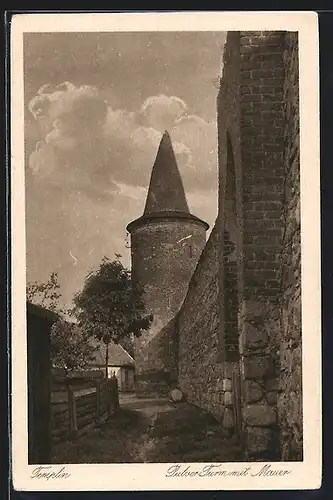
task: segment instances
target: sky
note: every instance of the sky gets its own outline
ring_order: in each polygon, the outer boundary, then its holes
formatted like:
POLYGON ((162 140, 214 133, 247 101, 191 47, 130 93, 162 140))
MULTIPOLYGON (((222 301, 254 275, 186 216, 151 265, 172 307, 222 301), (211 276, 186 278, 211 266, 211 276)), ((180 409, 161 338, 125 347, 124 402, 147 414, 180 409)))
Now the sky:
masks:
POLYGON ((222 55, 225 38, 224 32, 153 32, 147 33, 30 33, 24 37, 25 105, 26 249, 27 250, 27 281, 46 281, 52 272, 58 272, 63 304, 69 306, 75 293, 82 287, 87 274, 98 266, 104 255, 113 260, 116 253, 121 255, 125 266, 130 267, 129 237, 126 232, 126 224, 142 215, 150 176, 160 139, 166 129, 170 133, 191 212, 213 225, 217 214, 217 148, 216 101, 222 68, 222 55))

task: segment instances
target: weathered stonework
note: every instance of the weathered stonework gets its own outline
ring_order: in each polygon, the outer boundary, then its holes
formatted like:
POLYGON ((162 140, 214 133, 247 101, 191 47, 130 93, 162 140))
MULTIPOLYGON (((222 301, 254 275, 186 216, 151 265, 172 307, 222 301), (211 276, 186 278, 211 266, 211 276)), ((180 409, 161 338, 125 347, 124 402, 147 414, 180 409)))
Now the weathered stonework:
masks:
POLYGON ((165 382, 165 373, 164 369, 165 361, 164 350, 158 347, 164 333, 163 328, 175 317, 186 294, 187 288, 198 259, 205 244, 205 229, 202 225, 190 220, 182 219, 167 220, 161 220, 157 219, 151 222, 144 223, 132 231, 132 255, 133 277, 140 283, 144 290, 144 297, 148 312, 153 314, 153 322, 151 328, 137 341, 136 358, 136 370, 137 392, 146 394, 156 392, 160 395, 161 387, 165 382), (156 384, 160 374, 160 383, 156 384), (186 238, 191 235, 190 241, 186 238))
POLYGON ((238 298, 237 279, 238 275, 237 262, 237 256, 235 250, 235 244, 231 241, 230 236, 228 231, 224 231, 224 261, 223 265, 224 273, 224 284, 223 288, 224 302, 224 344, 223 348, 225 352, 224 360, 229 361, 237 361, 239 356, 238 343, 238 298))
POLYGON ((141 339, 137 339, 136 354, 136 388, 138 396, 154 395, 159 396, 164 396, 173 388, 177 386, 178 369, 177 365, 178 355, 178 339, 177 320, 174 318, 163 328, 148 342, 142 347, 142 343, 141 339))
POLYGON ((176 362, 177 356, 173 356, 177 342, 173 321, 185 297, 188 285, 206 241, 207 223, 190 214, 181 178, 169 134, 166 131, 161 140, 152 171, 146 203, 143 215, 129 224, 127 228, 131 236, 132 279, 143 288, 143 298, 147 312, 154 316, 150 329, 136 341, 136 391, 138 395, 159 395, 168 392, 178 371, 170 366, 176 362))
POLYGON ((243 306, 240 312, 240 323, 241 333, 240 338, 241 368, 243 391, 242 405, 244 446, 247 458, 258 459, 268 457, 272 460, 278 458, 278 452, 276 440, 277 430, 277 417, 276 398, 278 387, 278 376, 279 370, 276 343, 279 336, 279 320, 272 320, 277 313, 276 309, 272 309, 269 305, 262 302, 243 302, 243 306), (261 432, 262 427, 267 430, 261 432), (259 443, 257 449, 255 443, 259 443))
POLYGON ((302 362, 301 321, 301 257, 300 234, 300 176, 299 153, 299 89, 298 66, 298 46, 297 33, 287 33, 286 38, 284 61, 286 76, 284 90, 285 112, 286 118, 284 162, 285 185, 284 190, 284 208, 283 212, 284 234, 281 256, 282 273, 281 280, 283 295, 281 299, 282 311, 281 319, 282 335, 280 350, 280 391, 278 395, 278 409, 281 432, 280 438, 281 456, 282 460, 302 460, 303 454, 302 397, 302 362))
POLYGON ((219 229, 217 224, 213 229, 189 285, 188 293, 177 317, 178 333, 178 384, 183 391, 188 401, 211 412, 221 423, 224 430, 230 434, 235 430, 234 399, 234 389, 232 380, 233 372, 237 368, 237 364, 221 359, 221 350, 225 344, 221 342, 219 272, 219 229))
POLYGON ((179 356, 179 372, 178 376, 179 384, 190 402, 208 410, 217 417, 221 419, 223 415, 224 376, 222 364, 218 363, 219 335, 219 317, 218 300, 219 296, 218 279, 218 242, 219 234, 215 225, 189 285, 188 292, 178 316, 179 356))
POLYGON ((188 401, 211 412, 220 422, 226 433, 236 432, 241 440, 246 460, 302 460, 302 379, 300 264, 300 221, 298 59, 296 33, 275 32, 229 32, 225 46, 223 74, 217 101, 218 119, 219 207, 216 223, 206 244, 204 240, 205 227, 198 222, 172 220, 142 225, 132 233, 132 250, 134 274, 146 287, 147 301, 157 318, 162 318, 144 349, 140 348, 137 355, 137 381, 164 394, 171 387, 180 387, 188 401), (186 238, 190 231, 193 237, 191 250, 186 242, 183 248, 172 253, 176 241, 186 238), (153 375, 159 380, 153 384, 148 379, 153 375))
POLYGON ((247 403, 255 403, 261 401, 263 398, 263 393, 264 389, 262 385, 258 381, 254 381, 247 379, 244 383, 244 402, 247 403))
POLYGON ((277 418, 275 391, 268 391, 266 382, 277 379, 279 371, 277 355, 280 330, 278 306, 280 289, 279 276, 279 260, 283 231, 282 215, 283 201, 283 167, 284 133, 283 95, 284 75, 284 33, 276 32, 240 32, 240 96, 243 214, 244 300, 241 305, 239 319, 240 336, 241 370, 244 388, 243 409, 243 429, 244 445, 248 459, 256 459, 265 457, 278 458, 279 451, 276 446, 277 418))

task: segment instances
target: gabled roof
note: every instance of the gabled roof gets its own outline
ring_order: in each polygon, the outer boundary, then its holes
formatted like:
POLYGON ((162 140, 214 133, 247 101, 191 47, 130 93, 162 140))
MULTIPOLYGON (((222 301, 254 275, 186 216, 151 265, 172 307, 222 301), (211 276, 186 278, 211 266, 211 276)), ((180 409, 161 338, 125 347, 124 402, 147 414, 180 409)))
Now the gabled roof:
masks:
MULTIPOLYGON (((135 366, 135 362, 131 355, 119 344, 111 342, 108 347, 109 350, 108 355, 108 366, 135 366)), ((102 342, 96 344, 96 350, 93 356, 93 360, 89 364, 101 366, 105 366, 106 350, 106 345, 102 342)))

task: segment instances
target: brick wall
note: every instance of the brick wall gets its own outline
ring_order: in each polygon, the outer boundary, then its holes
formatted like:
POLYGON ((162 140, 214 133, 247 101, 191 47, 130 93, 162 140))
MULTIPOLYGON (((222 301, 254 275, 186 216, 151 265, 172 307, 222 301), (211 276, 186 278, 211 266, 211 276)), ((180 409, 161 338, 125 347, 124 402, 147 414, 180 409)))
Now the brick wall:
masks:
POLYGON ((281 430, 280 440, 281 448, 281 456, 283 460, 302 460, 302 382, 301 319, 301 256, 300 233, 300 175, 299 152, 299 90, 298 67, 298 44, 297 33, 289 33, 286 38, 285 55, 284 59, 286 71, 286 76, 284 90, 284 97, 286 118, 284 166, 285 184, 285 195, 283 216, 284 226, 284 236, 282 250, 282 288, 283 292, 282 301, 282 336, 280 350, 281 365, 280 380, 280 391, 278 400, 279 423, 281 430))
POLYGON ((179 313, 154 339, 152 356, 159 352, 153 363, 175 384, 178 371, 178 383, 189 401, 211 412, 228 432, 238 431, 242 440, 247 460, 300 459, 302 450, 300 303, 300 250, 297 43, 294 35, 281 32, 229 32, 225 49, 223 74, 218 100, 219 210, 215 226, 197 264, 179 313))
POLYGON ((190 283, 188 292, 178 317, 179 353, 179 383, 189 401, 208 410, 220 420, 225 428, 239 430, 247 459, 300 459, 302 447, 300 304, 299 154, 298 129, 299 124, 298 93, 297 40, 294 35, 281 32, 233 32, 228 34, 224 57, 224 68, 218 100, 219 184, 219 213, 215 226, 190 283))
POLYGON ((210 411, 227 427, 239 429, 247 460, 301 459, 302 451, 300 292, 299 149, 298 130, 299 124, 297 46, 295 35, 282 32, 228 32, 225 50, 223 75, 218 101, 219 176, 219 212, 216 225, 201 257, 179 316, 179 382, 190 401, 210 411), (238 373, 240 378, 240 387, 236 382, 238 373))
POLYGON ((283 89, 284 81, 283 53, 284 49, 284 33, 272 32, 243 32, 240 37, 241 71, 240 101, 243 197, 244 221, 244 281, 245 299, 255 296, 274 301, 279 293, 279 284, 277 276, 279 268, 278 256, 281 248, 282 228, 283 175, 284 129, 283 89))
POLYGON ((234 432, 236 423, 234 375, 239 373, 238 324, 237 314, 243 286, 241 249, 242 245, 242 232, 238 229, 242 227, 241 182, 240 102, 239 95, 240 65, 240 38, 238 32, 229 32, 225 48, 223 75, 217 100, 218 124, 219 196, 219 211, 217 221, 200 259, 199 263, 192 278, 186 298, 178 316, 179 354, 179 384, 189 401, 209 411, 220 420, 225 430, 229 433, 234 432))
POLYGON ((276 405, 278 384, 277 379, 279 371, 278 348, 280 329, 279 311, 280 285, 280 258, 283 229, 282 221, 284 174, 283 162, 284 146, 284 107, 283 103, 284 69, 284 33, 276 32, 240 32, 240 97, 242 176, 243 226, 244 290, 244 299, 240 305, 239 319, 241 360, 241 369, 243 384, 243 434, 247 458, 278 458, 278 434, 276 405))

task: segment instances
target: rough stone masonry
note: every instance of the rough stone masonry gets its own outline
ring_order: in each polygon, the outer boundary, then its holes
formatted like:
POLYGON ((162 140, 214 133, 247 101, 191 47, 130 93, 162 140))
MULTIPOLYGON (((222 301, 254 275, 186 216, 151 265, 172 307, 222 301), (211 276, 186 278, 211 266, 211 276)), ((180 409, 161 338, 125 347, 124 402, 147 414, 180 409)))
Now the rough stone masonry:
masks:
POLYGON ((185 194, 168 135, 163 138, 153 171, 144 215, 127 226, 131 233, 133 278, 143 284, 146 290, 146 304, 156 319, 152 329, 138 344, 136 360, 138 394, 165 394, 173 387, 180 386, 188 401, 211 412, 221 423, 226 433, 237 433, 243 445, 245 460, 302 460, 302 436, 300 240, 299 125, 298 73, 298 41, 296 32, 229 32, 224 50, 224 63, 217 103, 219 180, 219 208, 217 220, 206 244, 205 239, 207 224, 189 213, 185 194), (157 164, 163 160, 165 164, 162 173, 157 164))

